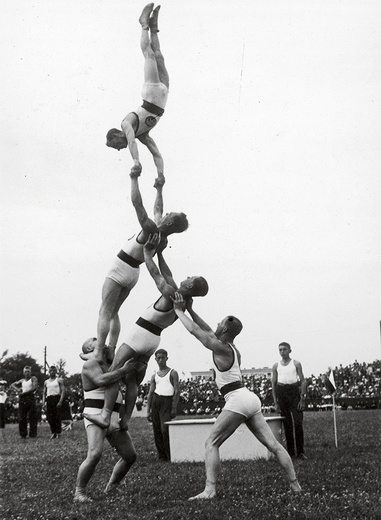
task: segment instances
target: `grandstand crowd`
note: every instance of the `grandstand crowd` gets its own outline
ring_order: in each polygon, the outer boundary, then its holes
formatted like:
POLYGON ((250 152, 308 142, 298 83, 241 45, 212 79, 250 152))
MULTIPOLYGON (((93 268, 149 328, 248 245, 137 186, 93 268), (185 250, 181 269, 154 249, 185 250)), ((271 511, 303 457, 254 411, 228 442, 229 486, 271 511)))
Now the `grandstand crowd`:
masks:
MULTIPOLYGON (((377 360, 371 363, 361 363, 355 362, 345 367, 341 365, 333 370, 336 387, 335 397, 337 404, 344 408, 381 408, 381 360, 377 360)), ((211 375, 211 378, 199 378, 180 380, 180 387, 179 414, 190 415, 215 415, 220 412, 224 402, 211 375)), ((307 382, 307 410, 323 410, 328 408, 331 401, 331 396, 325 384, 326 374, 316 376, 312 375, 306 378, 307 382)), ((263 412, 273 412, 273 403, 271 378, 264 375, 255 375, 251 376, 243 376, 244 384, 261 399, 263 412)), ((66 386, 66 397, 74 420, 82 418, 83 402, 83 393, 81 384, 66 386)), ((18 402, 17 395, 9 391, 6 409, 6 422, 18 422, 18 402)), ((142 409, 146 402, 150 383, 140 384, 137 408, 142 409)), ((44 420, 44 416, 41 408, 39 421, 44 420)), ((37 394, 37 402, 41 405, 41 396, 37 394)))

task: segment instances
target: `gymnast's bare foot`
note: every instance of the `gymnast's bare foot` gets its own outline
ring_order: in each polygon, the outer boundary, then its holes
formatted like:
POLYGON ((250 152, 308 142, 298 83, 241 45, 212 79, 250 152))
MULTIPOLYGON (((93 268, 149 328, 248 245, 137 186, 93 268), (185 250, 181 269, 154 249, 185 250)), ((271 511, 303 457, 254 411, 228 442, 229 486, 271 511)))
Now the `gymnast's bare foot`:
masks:
POLYGON ((112 493, 114 494, 120 491, 120 487, 119 484, 110 484, 109 482, 104 490, 105 495, 106 494, 110 494, 112 493))
POLYGON ((188 500, 190 501, 195 500, 212 499, 216 497, 216 493, 214 490, 210 491, 208 491, 204 490, 203 492, 195 496, 189 498, 188 500))
POLYGON ((144 7, 142 12, 139 18, 139 22, 144 30, 149 28, 149 18, 151 13, 153 9, 154 3, 149 3, 144 7))
POLYGON ((92 502, 92 499, 86 496, 86 495, 83 489, 76 489, 73 501, 75 502, 84 503, 88 503, 92 502))
POLYGON ((297 479, 296 479, 290 482, 290 490, 294 493, 301 493, 302 491, 301 487, 297 479))
POLYGON ((157 6, 153 11, 151 16, 149 20, 149 27, 152 32, 159 32, 158 25, 158 17, 159 11, 161 6, 157 6))

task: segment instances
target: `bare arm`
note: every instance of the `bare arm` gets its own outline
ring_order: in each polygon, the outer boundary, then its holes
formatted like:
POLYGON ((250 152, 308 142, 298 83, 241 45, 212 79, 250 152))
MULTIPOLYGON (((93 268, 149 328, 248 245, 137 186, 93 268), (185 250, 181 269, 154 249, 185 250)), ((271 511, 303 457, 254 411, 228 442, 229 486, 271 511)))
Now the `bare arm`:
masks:
POLYGON ((170 377, 172 385, 173 385, 174 389, 174 394, 172 399, 172 403, 171 418, 175 418, 177 414, 177 406, 179 401, 180 393, 179 377, 177 371, 173 370, 172 371, 170 377))
POLYGON ((138 176, 132 172, 130 173, 131 181, 131 200, 134 207, 140 224, 144 232, 147 234, 155 233, 157 231, 157 227, 153 221, 149 218, 147 213, 144 207, 143 202, 140 191, 138 181, 138 176))
POLYGON ((155 142, 150 135, 147 133, 137 137, 143 144, 147 146, 148 150, 151 152, 157 171, 159 179, 164 176, 164 163, 163 159, 155 142))
POLYGON ((157 255, 159 266, 160 271, 164 278, 167 283, 177 290, 177 285, 173 278, 172 272, 171 271, 163 256, 161 251, 158 251, 157 255))
POLYGON ((134 162, 134 166, 132 172, 140 174, 142 169, 139 158, 139 154, 134 131, 131 122, 128 120, 129 114, 122 123, 122 129, 126 137, 130 153, 134 162))
POLYGON ((21 390, 22 379, 19 380, 14 382, 10 384, 10 389, 12 389, 19 393, 21 390))
POLYGON ((277 411, 279 408, 277 401, 276 391, 277 379, 277 364, 276 362, 273 366, 272 371, 272 392, 274 405, 277 411))
POLYGON ((65 391, 64 381, 61 379, 58 380, 60 392, 60 399, 58 403, 57 402, 57 407, 59 407, 62 405, 65 395, 66 392, 65 391))
POLYGON ((304 377, 303 371, 302 370, 302 366, 300 362, 295 360, 295 365, 298 377, 301 384, 301 392, 302 394, 306 394, 306 389, 307 383, 304 377))
POLYGON ((225 350, 222 343, 216 337, 214 333, 210 331, 206 331, 201 328, 197 323, 193 321, 185 315, 182 309, 184 302, 182 295, 180 293, 176 292, 173 299, 175 312, 178 317, 186 329, 193 335, 208 349, 212 351, 216 354, 225 354, 225 350))
POLYGON ((156 196, 154 204, 154 218, 156 225, 159 225, 159 223, 163 215, 163 197, 162 193, 164 184, 165 182, 164 177, 162 178, 157 178, 155 181, 154 187, 156 188, 157 192, 156 191, 156 196))
POLYGON ((165 279, 159 270, 155 263, 153 259, 153 254, 156 248, 159 238, 157 234, 150 236, 144 247, 144 255, 146 266, 158 289, 163 296, 170 299, 174 296, 175 292, 175 288, 170 285, 165 279))
POLYGON ((102 387, 110 385, 118 381, 133 369, 133 365, 126 363, 120 368, 109 372, 104 372, 98 362, 93 358, 85 362, 82 371, 82 377, 87 380, 91 382, 96 387, 102 387))
POLYGON ((295 360, 295 365, 298 377, 301 384, 301 397, 300 401, 298 405, 298 409, 303 410, 305 407, 305 400, 307 383, 304 377, 303 371, 302 370, 302 366, 300 362, 295 360))
POLYGON ((211 333, 215 334, 214 333, 210 326, 193 310, 193 300, 194 299, 190 298, 187 304, 187 309, 191 316, 193 321, 199 325, 199 327, 205 331, 211 333))

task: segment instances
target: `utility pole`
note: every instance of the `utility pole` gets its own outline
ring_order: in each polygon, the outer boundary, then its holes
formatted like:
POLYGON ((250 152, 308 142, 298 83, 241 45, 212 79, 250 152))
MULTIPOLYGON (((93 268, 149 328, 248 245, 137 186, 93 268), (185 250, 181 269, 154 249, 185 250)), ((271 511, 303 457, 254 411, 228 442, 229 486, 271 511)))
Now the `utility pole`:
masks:
POLYGON ((44 349, 44 377, 46 376, 46 372, 47 362, 46 357, 47 359, 47 346, 45 346, 44 349))

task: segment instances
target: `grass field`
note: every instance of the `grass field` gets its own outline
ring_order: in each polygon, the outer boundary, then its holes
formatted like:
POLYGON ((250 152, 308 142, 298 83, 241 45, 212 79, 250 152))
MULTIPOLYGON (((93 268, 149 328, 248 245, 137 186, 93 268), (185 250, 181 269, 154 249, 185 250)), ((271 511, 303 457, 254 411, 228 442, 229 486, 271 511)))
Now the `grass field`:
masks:
POLYGON ((381 520, 381 411, 342 411, 337 414, 339 447, 335 449, 332 416, 330 412, 305 413, 305 429, 307 461, 295 461, 296 470, 303 489, 303 495, 291 495, 284 477, 275 461, 223 461, 217 499, 204 502, 188 502, 187 498, 201 491, 204 483, 204 465, 200 463, 164 463, 157 461, 151 426, 144 418, 133 418, 130 429, 138 455, 138 460, 117 494, 111 497, 102 494, 116 458, 108 443, 103 458, 89 486, 89 494, 94 500, 92 504, 74 505, 72 501, 77 468, 86 455, 86 442, 82 422, 75 423, 73 431, 63 433, 60 440, 51 441, 48 424, 40 425, 38 439, 19 439, 17 425, 6 425, 1 445, 1 519, 8 520, 88 519, 165 520, 198 519, 202 520, 279 519, 343 520, 348 519, 381 520))

